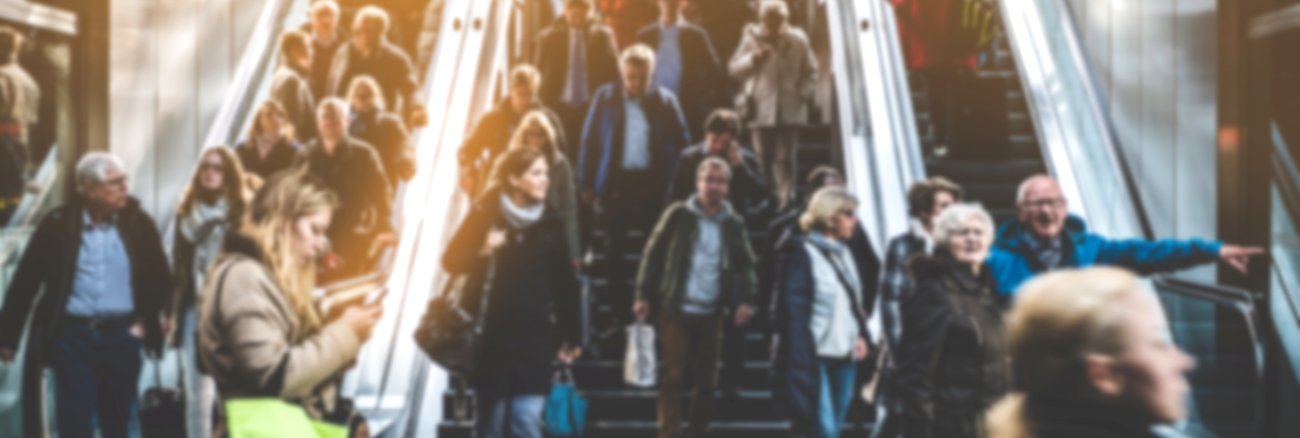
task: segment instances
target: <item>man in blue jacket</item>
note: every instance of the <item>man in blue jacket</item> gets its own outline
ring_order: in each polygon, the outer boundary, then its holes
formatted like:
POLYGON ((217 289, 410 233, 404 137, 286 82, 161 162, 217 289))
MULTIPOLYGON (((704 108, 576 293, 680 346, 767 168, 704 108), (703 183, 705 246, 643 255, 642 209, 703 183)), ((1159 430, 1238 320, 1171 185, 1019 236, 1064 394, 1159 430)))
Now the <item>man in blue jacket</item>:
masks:
POLYGON ((1144 275, 1187 268, 1201 264, 1220 261, 1245 274, 1251 256, 1262 254, 1263 248, 1246 247, 1199 239, 1181 240, 1110 239, 1088 231, 1082 218, 1068 214, 1066 201, 1057 182, 1049 176, 1038 175, 1029 178, 1020 185, 1017 198, 1017 219, 1000 228, 989 263, 1001 294, 1010 295, 1025 281, 1038 274, 1057 269, 1086 267, 1096 265, 1110 265, 1123 267, 1144 275))
POLYGON ((596 206, 598 227, 605 231, 607 257, 605 262, 607 287, 615 309, 631 309, 631 280, 635 272, 624 256, 640 250, 639 242, 629 237, 629 230, 648 230, 660 214, 677 157, 691 141, 685 120, 675 95, 671 91, 650 85, 655 65, 655 54, 651 48, 638 43, 624 51, 620 60, 622 80, 604 85, 594 93, 581 135, 577 180, 583 203, 596 206))

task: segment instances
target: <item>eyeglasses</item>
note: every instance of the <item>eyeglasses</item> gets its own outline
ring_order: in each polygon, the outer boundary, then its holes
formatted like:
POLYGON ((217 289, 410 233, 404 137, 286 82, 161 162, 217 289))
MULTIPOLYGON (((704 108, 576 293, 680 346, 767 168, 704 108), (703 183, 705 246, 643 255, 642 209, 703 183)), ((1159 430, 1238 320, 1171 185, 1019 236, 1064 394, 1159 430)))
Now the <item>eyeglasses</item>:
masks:
POLYGON ((1028 200, 1020 203, 1019 205, 1024 208, 1032 209, 1043 208, 1055 208, 1065 203, 1065 199, 1059 197, 1055 198, 1028 200))
POLYGON ((199 171, 210 171, 208 170, 219 172, 225 172, 225 166, 221 164, 205 163, 201 163, 199 167, 199 171))

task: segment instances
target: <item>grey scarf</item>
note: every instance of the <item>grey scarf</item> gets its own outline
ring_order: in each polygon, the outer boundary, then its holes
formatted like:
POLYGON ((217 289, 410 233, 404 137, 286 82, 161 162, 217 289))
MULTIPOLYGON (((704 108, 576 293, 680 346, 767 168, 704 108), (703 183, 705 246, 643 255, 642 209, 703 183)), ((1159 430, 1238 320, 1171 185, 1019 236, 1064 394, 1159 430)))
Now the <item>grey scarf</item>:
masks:
POLYGON ((508 195, 502 193, 500 200, 502 214, 513 229, 520 230, 526 228, 534 224, 540 220, 545 209, 545 203, 541 202, 531 205, 523 207, 516 206, 510 199, 508 195))

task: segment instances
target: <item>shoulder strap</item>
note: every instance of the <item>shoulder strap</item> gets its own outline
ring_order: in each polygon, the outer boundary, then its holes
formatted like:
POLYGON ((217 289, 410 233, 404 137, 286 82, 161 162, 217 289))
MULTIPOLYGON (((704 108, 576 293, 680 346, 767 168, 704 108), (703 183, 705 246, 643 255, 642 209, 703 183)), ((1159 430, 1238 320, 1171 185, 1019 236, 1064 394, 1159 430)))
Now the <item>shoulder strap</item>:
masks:
POLYGON ((853 314, 858 323, 859 330, 864 338, 868 337, 866 331, 866 322, 864 316, 861 312, 864 311, 858 300, 851 282, 834 259, 833 255, 829 251, 814 244, 810 245, 815 247, 827 261, 836 273, 836 276, 845 290, 853 307, 853 314))

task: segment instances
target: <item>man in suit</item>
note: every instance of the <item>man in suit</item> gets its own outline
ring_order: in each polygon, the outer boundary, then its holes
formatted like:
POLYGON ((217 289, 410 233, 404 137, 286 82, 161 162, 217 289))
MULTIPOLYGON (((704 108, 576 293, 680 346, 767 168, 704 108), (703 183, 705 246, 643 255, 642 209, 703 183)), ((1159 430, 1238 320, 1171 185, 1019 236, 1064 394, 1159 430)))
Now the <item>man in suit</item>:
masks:
MULTIPOLYGON (((558 113, 563 123, 564 132, 572 133, 581 132, 583 119, 594 91, 603 85, 618 80, 618 54, 611 31, 594 19, 590 0, 566 0, 564 18, 542 33, 533 64, 541 71, 543 80, 541 91, 542 102, 549 108, 558 113)), ((569 159, 576 163, 576 156, 570 155, 569 159)))
POLYGON ((598 225, 605 232, 607 257, 606 276, 615 310, 631 309, 630 294, 626 293, 634 273, 622 256, 639 249, 636 241, 628 236, 630 230, 648 230, 660 213, 673 168, 680 153, 690 142, 690 136, 675 95, 670 91, 649 84, 655 67, 653 50, 638 43, 625 51, 620 62, 623 80, 605 85, 595 92, 582 132, 578 163, 578 183, 584 204, 595 205, 598 225))
POLYGON ((654 85, 667 89, 680 97, 682 108, 694 138, 700 138, 703 119, 721 102, 719 92, 725 89, 726 83, 721 64, 709 35, 703 28, 682 20, 680 12, 688 0, 659 0, 660 16, 659 21, 641 29, 637 38, 639 42, 656 50, 656 67, 653 79, 654 85))

